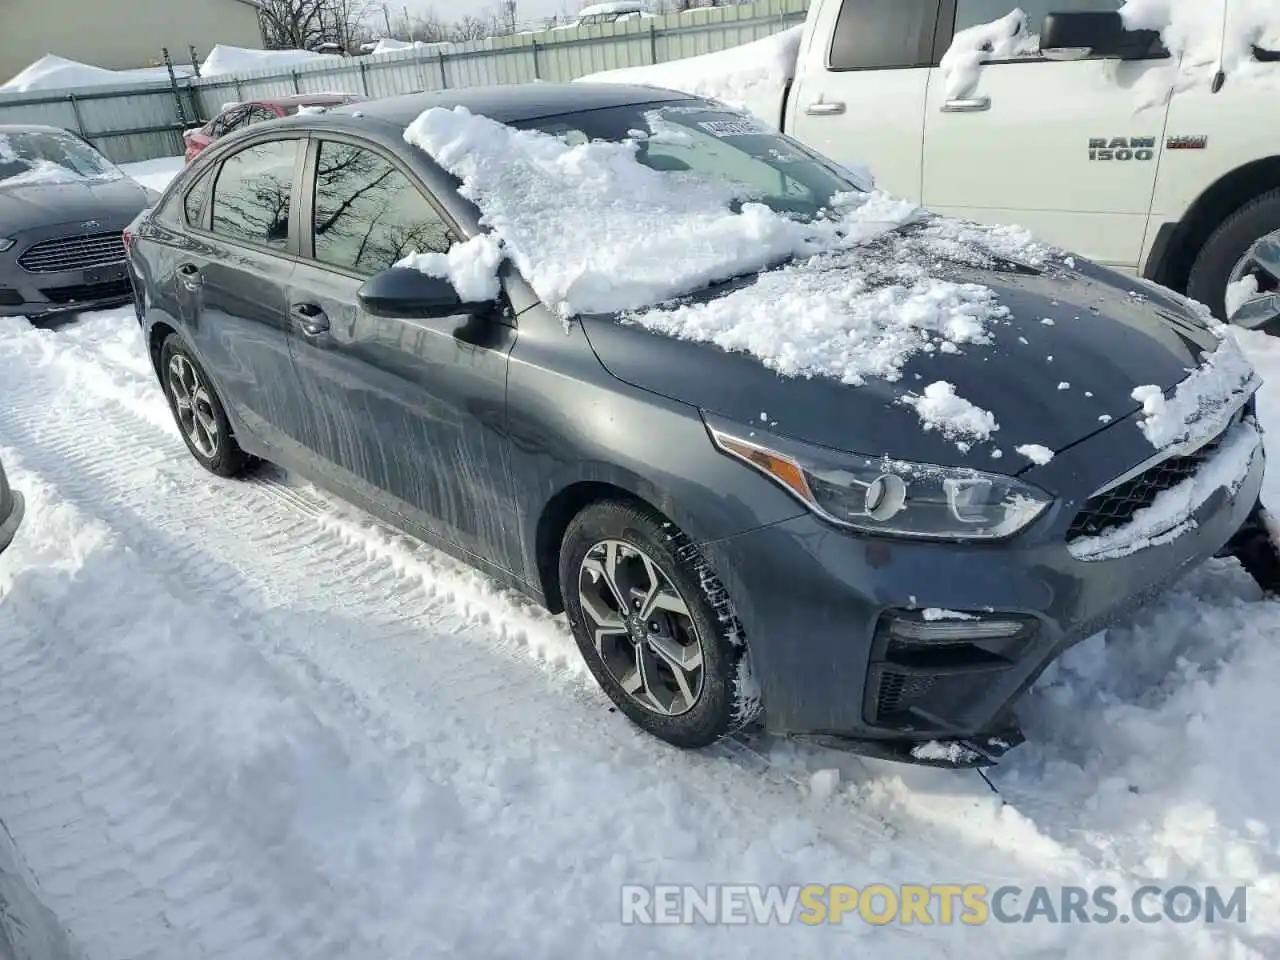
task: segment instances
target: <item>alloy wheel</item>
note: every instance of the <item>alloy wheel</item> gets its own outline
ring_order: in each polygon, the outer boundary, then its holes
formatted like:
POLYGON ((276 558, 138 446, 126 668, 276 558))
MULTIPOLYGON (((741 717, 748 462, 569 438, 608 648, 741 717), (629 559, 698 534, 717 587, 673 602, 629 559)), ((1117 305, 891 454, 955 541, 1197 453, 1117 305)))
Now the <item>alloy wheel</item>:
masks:
POLYGON ((662 716, 678 716, 692 709, 701 695, 704 675, 702 639, 685 602, 667 574, 644 551, 631 544, 613 539, 598 542, 586 553, 579 570, 579 595, 581 607, 596 652, 607 671, 629 697, 647 710, 662 716))
POLYGON ((196 369, 186 356, 175 354, 170 358, 167 381, 169 390, 174 402, 180 427, 195 449, 205 458, 212 459, 217 455, 220 439, 220 433, 210 394, 196 369))
POLYGON ((1228 293, 1226 297, 1227 318, 1231 323, 1250 328, 1258 327, 1280 316, 1280 230, 1260 238, 1235 265, 1228 278, 1228 293), (1247 286, 1236 288, 1240 281, 1247 281, 1247 286))

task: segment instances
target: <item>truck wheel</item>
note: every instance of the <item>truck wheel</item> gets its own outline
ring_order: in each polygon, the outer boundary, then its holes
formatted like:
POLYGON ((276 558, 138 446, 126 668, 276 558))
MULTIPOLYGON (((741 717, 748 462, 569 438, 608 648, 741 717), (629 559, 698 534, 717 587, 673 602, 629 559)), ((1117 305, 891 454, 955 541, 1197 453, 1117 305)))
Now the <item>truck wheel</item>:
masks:
POLYGON ((1280 188, 1257 197, 1242 207, 1220 224, 1202 248, 1192 268, 1188 283, 1188 295, 1210 307, 1216 317, 1248 327, 1265 329, 1276 313, 1268 304, 1269 296, 1280 291, 1280 188), (1228 316, 1227 287, 1251 277, 1252 285, 1240 291, 1228 316))
POLYGON ((569 524, 562 545, 558 572, 568 620, 584 660, 606 694, 631 721, 654 736, 682 748, 704 747, 756 718, 760 702, 750 675, 746 648, 725 590, 691 543, 669 521, 642 504, 611 499, 588 506, 569 524))

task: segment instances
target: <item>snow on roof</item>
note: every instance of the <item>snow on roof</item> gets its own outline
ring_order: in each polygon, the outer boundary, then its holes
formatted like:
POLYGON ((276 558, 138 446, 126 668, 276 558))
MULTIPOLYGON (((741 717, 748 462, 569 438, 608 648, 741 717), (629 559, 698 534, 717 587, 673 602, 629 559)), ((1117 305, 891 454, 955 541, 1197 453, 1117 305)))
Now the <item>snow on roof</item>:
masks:
POLYGON ((988 287, 940 278, 939 260, 992 266, 992 254, 1038 263, 1049 252, 1016 227, 986 227, 930 217, 913 204, 879 193, 839 194, 829 218, 804 222, 750 201, 731 211, 742 192, 732 183, 650 169, 636 160, 636 141, 570 143, 537 131, 517 130, 465 110, 436 107, 422 113, 404 135, 462 181, 462 193, 478 205, 483 219, 542 300, 566 317, 581 313, 613 313, 655 332, 751 354, 778 373, 791 376, 825 375, 856 384, 868 377, 897 378, 906 359, 916 353, 987 341, 987 324, 1007 314, 988 287), (718 280, 753 273, 781 263, 786 264, 710 301, 672 302, 675 298, 718 280))
POLYGON ((783 92, 788 81, 794 78, 803 26, 799 25, 763 39, 717 52, 648 66, 617 69, 592 74, 579 78, 579 82, 604 82, 659 87, 717 100, 736 109, 746 110, 776 128, 781 118, 783 92))
POLYGON ((262 50, 219 44, 214 46, 202 64, 200 73, 204 77, 247 72, 321 60, 342 59, 334 54, 326 54, 303 50, 262 50))
POLYGON ((609 2, 596 3, 585 6, 578 11, 577 16, 582 17, 597 15, 635 13, 643 11, 643 4, 637 0, 609 0, 609 2))

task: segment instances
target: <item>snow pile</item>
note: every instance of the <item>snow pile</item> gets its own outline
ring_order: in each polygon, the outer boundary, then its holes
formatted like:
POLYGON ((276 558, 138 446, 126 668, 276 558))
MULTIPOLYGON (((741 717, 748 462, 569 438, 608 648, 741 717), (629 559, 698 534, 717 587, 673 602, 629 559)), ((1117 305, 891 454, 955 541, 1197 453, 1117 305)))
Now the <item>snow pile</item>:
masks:
POLYGON ((922 422, 926 432, 936 429, 949 439, 959 440, 961 449, 968 440, 987 440, 999 427, 993 414, 958 396, 953 385, 944 381, 939 381, 929 385, 922 395, 906 394, 899 401, 914 408, 922 422))
POLYGON ((1259 294, 1260 288, 1257 277, 1252 274, 1248 274, 1229 284, 1226 290, 1225 305, 1227 316, 1231 317, 1244 305, 1259 294))
POLYGON ((1021 8, 1015 8, 1001 18, 992 22, 975 25, 956 33, 948 50, 938 63, 946 82, 945 99, 954 99, 970 93, 978 83, 981 63, 990 60, 1007 60, 1019 55, 1032 54, 1038 51, 1038 38, 1031 33, 1026 15, 1021 8))
POLYGON ((362 45, 361 51, 373 56, 402 52, 408 50, 417 50, 434 51, 452 48, 454 44, 446 42, 403 41, 391 38, 381 38, 375 42, 362 45))
POLYGON ((455 244, 445 253, 432 252, 422 253, 414 252, 397 262, 395 266, 412 268, 431 276, 448 280, 464 302, 481 303, 496 299, 500 291, 498 268, 504 257, 500 243, 490 234, 480 234, 464 242, 455 244))
MULTIPOLYGON (((23 92, 133 83, 148 81, 169 81, 168 67, 153 67, 124 70, 111 70, 79 62, 51 54, 46 54, 0 86, 0 92, 23 92)), ((193 69, 188 65, 174 65, 174 73, 180 77, 192 75, 193 69)))
POLYGON ((868 377, 896 378, 905 360, 914 353, 986 342, 988 322, 1006 315, 990 288, 947 278, 948 264, 991 267, 996 256, 1036 263, 1048 253, 1017 228, 991 228, 930 217, 912 204, 878 193, 840 195, 829 218, 804 223, 751 201, 732 211, 742 192, 732 183, 651 169, 635 159, 636 141, 571 144, 540 132, 513 129, 462 109, 431 108, 415 120, 404 136, 463 181, 462 192, 480 207, 482 219, 544 302, 566 317, 581 313, 617 313, 652 331, 750 353, 781 375, 825 375, 856 384, 868 377), (711 300, 669 301, 711 283, 785 264, 711 300))
POLYGON ((1193 515, 1219 488, 1225 488, 1233 494, 1240 488, 1261 449, 1261 432, 1251 418, 1236 425, 1225 438, 1221 446, 1194 476, 1159 494, 1148 507, 1135 512, 1130 522, 1092 537, 1078 539, 1067 544, 1069 551, 1076 559, 1087 560, 1115 559, 1177 538, 1195 527, 1193 515))
POLYGON ((1192 450, 1222 432, 1230 418, 1248 396, 1257 388, 1259 381, 1256 373, 1234 338, 1227 334, 1213 353, 1208 355, 1203 364, 1177 385, 1171 399, 1156 385, 1144 385, 1133 389, 1131 397, 1143 405, 1143 415, 1137 423, 1145 437, 1157 450, 1181 444, 1192 450))
POLYGON ((604 71, 579 78, 577 82, 599 82, 648 86, 677 91, 718 101, 733 108, 749 112, 776 129, 780 126, 783 92, 788 82, 794 78, 803 26, 796 26, 764 39, 713 53, 647 66, 604 71))
POLYGON ((278 69, 325 60, 341 60, 340 56, 295 49, 273 50, 264 50, 244 48, 222 44, 213 47, 201 66, 201 77, 207 77, 269 69, 278 69))
POLYGON ((1014 451, 1030 460, 1035 464, 1042 466, 1048 464, 1053 459, 1054 455, 1053 451, 1043 445, 1035 444, 1017 446, 1014 451))
POLYGON ((598 15, 640 13, 644 11, 643 5, 635 0, 609 0, 609 2, 601 2, 588 5, 579 10, 577 16, 580 18, 598 15))

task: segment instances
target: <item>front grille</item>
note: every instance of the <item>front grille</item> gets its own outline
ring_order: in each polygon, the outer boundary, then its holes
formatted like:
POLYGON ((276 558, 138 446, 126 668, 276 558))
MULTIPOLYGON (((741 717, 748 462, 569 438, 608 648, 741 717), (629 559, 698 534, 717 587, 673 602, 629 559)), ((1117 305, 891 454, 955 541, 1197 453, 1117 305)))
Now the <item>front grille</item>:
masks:
POLYGON ((1199 470, 1219 449, 1225 437, 1224 432, 1194 452, 1164 460, 1131 479, 1086 501, 1074 519, 1067 533, 1067 541, 1096 536, 1130 523, 1137 512, 1150 506, 1158 495, 1193 477, 1199 470))
POLYGON ((60 238, 40 242, 26 250, 17 261, 22 268, 33 273, 54 273, 86 269, 119 263, 125 260, 122 232, 108 232, 60 238))
POLYGON ((130 280, 126 279, 94 284, 82 284, 42 289, 42 294, 51 302, 62 305, 128 297, 132 295, 130 280))

